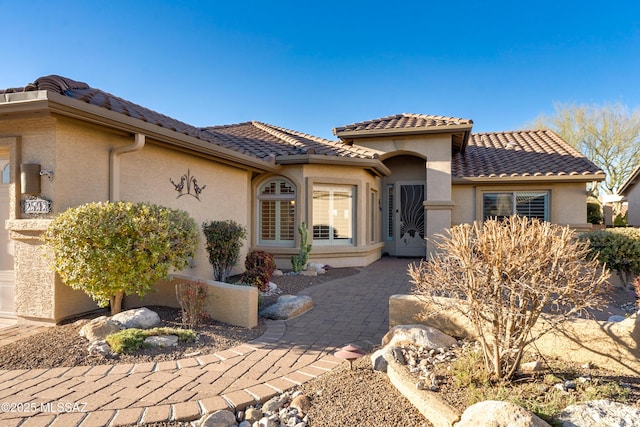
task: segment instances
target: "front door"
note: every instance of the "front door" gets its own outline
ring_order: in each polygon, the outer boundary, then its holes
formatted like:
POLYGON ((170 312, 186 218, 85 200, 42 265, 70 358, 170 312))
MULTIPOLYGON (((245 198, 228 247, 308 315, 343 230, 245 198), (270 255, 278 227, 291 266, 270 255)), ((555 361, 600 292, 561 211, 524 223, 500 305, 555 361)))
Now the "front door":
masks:
POLYGON ((15 282, 13 248, 13 242, 9 236, 9 232, 5 228, 5 221, 9 219, 9 159, 3 159, 0 153, 0 317, 9 317, 14 315, 14 286, 15 282))
POLYGON ((426 253, 424 210, 424 184, 416 182, 398 182, 396 186, 397 193, 395 198, 398 202, 396 213, 396 225, 395 229, 399 231, 397 236, 396 245, 396 252, 397 256, 417 257, 424 257, 426 253))

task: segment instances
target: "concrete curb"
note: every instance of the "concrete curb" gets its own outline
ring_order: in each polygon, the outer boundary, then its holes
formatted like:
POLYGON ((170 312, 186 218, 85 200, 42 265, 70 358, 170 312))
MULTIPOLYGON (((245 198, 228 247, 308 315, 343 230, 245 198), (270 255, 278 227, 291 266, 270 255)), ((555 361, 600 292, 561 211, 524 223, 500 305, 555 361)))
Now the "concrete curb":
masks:
POLYGON ((420 390, 415 387, 415 379, 411 376, 405 367, 399 364, 394 360, 388 360, 387 374, 391 383, 413 404, 420 413, 436 427, 450 427, 460 420, 461 414, 458 410, 447 403, 435 393, 427 390, 420 390))

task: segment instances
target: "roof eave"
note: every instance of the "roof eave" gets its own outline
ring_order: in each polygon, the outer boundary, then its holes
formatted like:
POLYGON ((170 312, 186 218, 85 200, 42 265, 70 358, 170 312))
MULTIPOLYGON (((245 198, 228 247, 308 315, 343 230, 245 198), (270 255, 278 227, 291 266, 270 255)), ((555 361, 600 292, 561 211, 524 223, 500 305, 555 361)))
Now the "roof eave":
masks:
MULTIPOLYGON (((210 157, 217 159, 224 163, 244 169, 260 172, 278 172, 281 168, 273 163, 266 161, 219 146, 212 143, 137 119, 55 93, 46 91, 25 92, 33 95, 29 97, 13 97, 5 102, 0 101, 0 115, 18 113, 48 112, 85 121, 114 129, 135 133, 142 133, 159 142, 198 153, 210 157)), ((24 95, 20 94, 6 94, 8 95, 24 95)))
POLYGON ((356 139, 377 137, 390 136, 418 135, 423 134, 451 133, 461 132, 471 132, 473 124, 461 124, 459 125, 449 125, 422 127, 401 128, 383 129, 344 131, 337 131, 334 128, 334 133, 337 137, 346 142, 355 140, 356 139))
POLYGON ((470 177, 452 177, 452 184, 466 185, 489 184, 502 184, 506 183, 513 184, 520 183, 551 182, 555 183, 582 182, 586 183, 591 182, 599 182, 605 180, 605 174, 590 174, 568 174, 560 175, 556 174, 550 175, 528 175, 524 176, 520 175, 514 176, 470 177))
POLYGON ((310 154, 302 154, 298 155, 292 155, 276 156, 276 164, 281 165, 306 164, 322 164, 329 165, 352 166, 363 168, 369 170, 377 176, 381 177, 391 175, 391 170, 378 159, 357 158, 310 154))
POLYGON ((624 196, 627 190, 637 182, 640 177, 640 166, 638 166, 631 174, 628 179, 624 182, 618 191, 618 194, 624 196))

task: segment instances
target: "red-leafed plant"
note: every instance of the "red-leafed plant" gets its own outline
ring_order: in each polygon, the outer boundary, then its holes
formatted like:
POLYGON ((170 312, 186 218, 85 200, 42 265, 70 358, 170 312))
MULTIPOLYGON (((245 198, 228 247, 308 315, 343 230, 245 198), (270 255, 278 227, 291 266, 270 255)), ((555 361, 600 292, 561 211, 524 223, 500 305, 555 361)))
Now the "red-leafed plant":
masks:
POLYGON ((274 258, 270 253, 260 250, 253 250, 246 256, 245 265, 246 270, 242 278, 242 282, 256 287, 263 292, 268 290, 268 285, 275 269, 276 269, 276 264, 274 258))
POLYGON ((176 295, 181 308, 182 316, 182 321, 183 327, 191 329, 197 328, 201 322, 208 320, 210 317, 206 309, 208 294, 208 287, 206 283, 194 280, 189 280, 176 285, 176 295))

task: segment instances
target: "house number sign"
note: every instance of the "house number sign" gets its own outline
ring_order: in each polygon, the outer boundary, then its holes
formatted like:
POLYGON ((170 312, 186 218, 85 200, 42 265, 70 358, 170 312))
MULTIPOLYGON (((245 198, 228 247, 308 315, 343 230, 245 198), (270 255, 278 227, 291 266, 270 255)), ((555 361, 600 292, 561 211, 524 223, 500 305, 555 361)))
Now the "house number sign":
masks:
POLYGON ((47 214, 51 212, 51 201, 41 198, 30 198, 23 201, 23 212, 26 214, 47 214))

